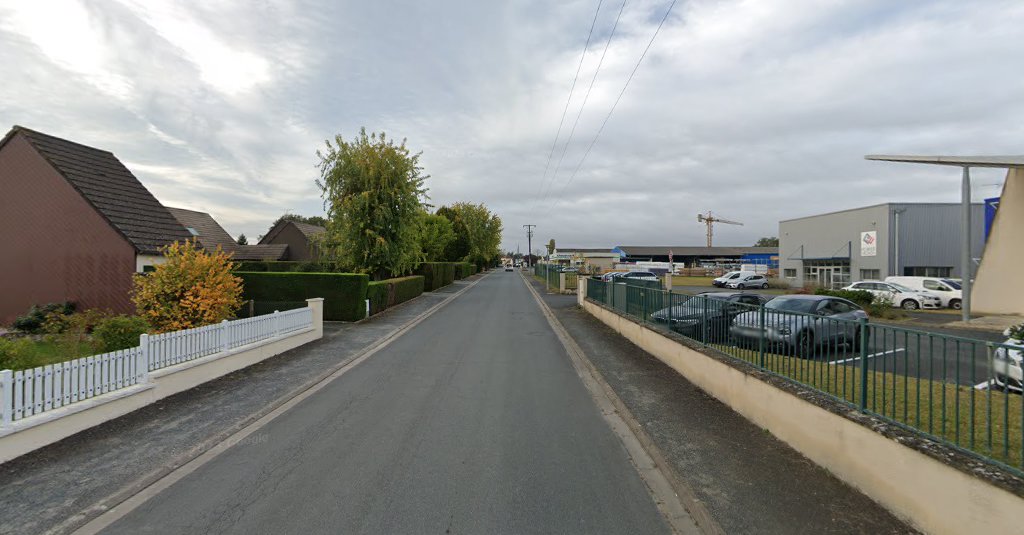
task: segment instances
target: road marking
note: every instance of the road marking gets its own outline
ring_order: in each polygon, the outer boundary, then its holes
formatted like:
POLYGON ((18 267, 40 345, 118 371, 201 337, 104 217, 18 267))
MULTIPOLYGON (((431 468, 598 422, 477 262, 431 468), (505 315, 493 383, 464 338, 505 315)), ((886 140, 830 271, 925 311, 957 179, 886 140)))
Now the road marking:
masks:
MULTIPOLYGON (((866 356, 866 358, 873 358, 878 356, 882 356, 902 352, 906 350, 905 348, 900 348, 891 350, 872 354, 866 356)), ((834 361, 829 362, 830 365, 835 364, 842 364, 848 362, 860 360, 860 356, 834 361)))
POLYGON ((484 275, 460 290, 452 293, 450 297, 428 309, 424 313, 395 330, 373 344, 326 376, 292 392, 292 396, 274 409, 211 447, 119 503, 75 530, 73 535, 93 535, 102 531, 140 506, 153 497, 211 461, 235 445, 245 443, 245 439, 267 425, 279 416, 287 412, 392 343, 420 323, 473 287, 488 275, 484 275))
POLYGON ((725 533, 693 491, 675 474, 662 455, 621 400, 604 380, 572 337, 564 328, 524 275, 519 274, 568 355, 573 366, 612 431, 622 442, 634 466, 651 493, 656 506, 665 517, 674 533, 720 535, 725 533))

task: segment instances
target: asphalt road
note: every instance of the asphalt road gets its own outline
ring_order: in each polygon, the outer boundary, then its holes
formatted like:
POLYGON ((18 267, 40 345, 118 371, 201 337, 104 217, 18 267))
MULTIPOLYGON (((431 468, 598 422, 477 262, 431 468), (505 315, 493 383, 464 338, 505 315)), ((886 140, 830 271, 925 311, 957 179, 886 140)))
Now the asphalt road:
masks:
POLYGON ((517 273, 494 273, 375 355, 112 524, 106 533, 666 533, 670 531, 619 440, 613 435, 517 273))

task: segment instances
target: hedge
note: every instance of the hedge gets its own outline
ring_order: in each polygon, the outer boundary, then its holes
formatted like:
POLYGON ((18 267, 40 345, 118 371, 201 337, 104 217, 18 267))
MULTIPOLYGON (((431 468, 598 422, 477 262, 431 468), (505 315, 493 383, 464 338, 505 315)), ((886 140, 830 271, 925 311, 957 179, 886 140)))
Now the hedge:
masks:
POLYGON ((370 301, 370 314, 375 314, 420 295, 424 292, 424 277, 419 275, 410 276, 370 282, 367 289, 367 297, 370 301))
POLYGON ((429 262, 421 264, 417 270, 417 274, 424 276, 424 291, 433 291, 453 283, 455 279, 455 267, 457 263, 445 262, 429 262))
POLYGON ((819 288, 815 290, 815 295, 824 295, 846 299, 855 303, 863 308, 869 307, 874 300, 874 295, 868 291, 862 290, 832 290, 819 288))
POLYGON ((310 298, 320 297, 324 298, 324 319, 332 321, 356 321, 365 318, 365 303, 369 278, 366 274, 335 273, 274 272, 235 272, 243 281, 243 298, 258 303, 262 301, 279 302, 300 302, 310 298))
POLYGON ((477 272, 477 267, 475 264, 467 262, 460 262, 455 264, 455 279, 459 280, 467 278, 471 276, 477 272))
POLYGON ((240 272, 305 272, 328 273, 343 273, 344 270, 340 264, 335 262, 291 261, 240 261, 235 263, 235 271, 240 272))

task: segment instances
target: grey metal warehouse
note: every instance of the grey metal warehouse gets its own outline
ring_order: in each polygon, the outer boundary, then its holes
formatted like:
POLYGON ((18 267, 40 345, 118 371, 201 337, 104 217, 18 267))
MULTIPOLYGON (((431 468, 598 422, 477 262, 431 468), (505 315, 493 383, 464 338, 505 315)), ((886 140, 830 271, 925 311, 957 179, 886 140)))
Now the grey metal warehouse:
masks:
MULTIPOLYGON (((813 284, 835 288, 860 280, 883 279, 889 275, 960 277, 959 261, 961 228, 960 204, 955 203, 887 203, 782 221, 779 225, 779 243, 780 276, 794 286, 813 284)), ((981 232, 972 233, 972 258, 981 258, 985 238, 981 232)), ((984 217, 984 204, 972 205, 972 228, 982 229, 984 217)))

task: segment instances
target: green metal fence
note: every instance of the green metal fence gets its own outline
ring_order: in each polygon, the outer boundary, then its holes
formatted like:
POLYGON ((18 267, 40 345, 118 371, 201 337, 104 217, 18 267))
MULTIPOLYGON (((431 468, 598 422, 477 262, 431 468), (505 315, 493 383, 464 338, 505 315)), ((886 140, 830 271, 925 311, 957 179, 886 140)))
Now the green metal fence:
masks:
POLYGON ((840 303, 818 311, 819 303, 802 296, 780 296, 762 305, 755 294, 746 294, 741 302, 717 296, 692 296, 643 285, 608 282, 587 278, 586 298, 609 307, 657 330, 672 331, 769 372, 800 383, 878 417, 1024 475, 1024 414, 1020 365, 1024 347, 872 323, 858 308, 840 303))
POLYGON ((559 266, 548 264, 536 264, 534 267, 534 275, 546 283, 549 288, 559 289, 559 266))

